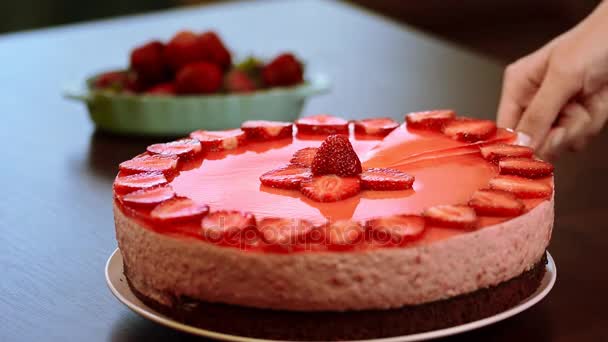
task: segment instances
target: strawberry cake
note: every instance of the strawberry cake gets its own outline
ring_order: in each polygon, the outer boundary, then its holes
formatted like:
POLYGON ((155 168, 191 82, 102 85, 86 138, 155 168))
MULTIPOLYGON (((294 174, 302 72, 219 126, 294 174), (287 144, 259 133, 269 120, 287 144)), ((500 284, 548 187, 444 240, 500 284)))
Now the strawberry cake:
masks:
POLYGON ((486 317, 511 308, 536 290, 544 274, 545 254, 551 236, 554 213, 552 165, 535 157, 532 149, 518 144, 518 134, 497 127, 492 121, 460 117, 448 109, 407 114, 403 125, 387 117, 353 121, 320 114, 290 122, 247 121, 240 128, 224 131, 193 131, 188 138, 149 146, 143 153, 121 164, 114 185, 114 214, 118 244, 123 257, 125 275, 133 292, 146 303, 180 321, 223 332, 286 339, 338 339, 387 337, 442 328, 486 317))

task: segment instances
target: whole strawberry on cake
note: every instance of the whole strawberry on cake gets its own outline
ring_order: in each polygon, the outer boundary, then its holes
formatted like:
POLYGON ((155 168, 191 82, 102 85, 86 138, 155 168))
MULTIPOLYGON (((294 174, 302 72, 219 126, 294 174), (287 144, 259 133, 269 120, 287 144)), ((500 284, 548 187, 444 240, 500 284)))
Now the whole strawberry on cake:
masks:
POLYGON ((553 227, 553 166, 535 157, 532 148, 517 145, 518 134, 497 127, 492 121, 460 117, 449 109, 407 114, 403 125, 387 117, 352 121, 327 115, 317 115, 290 122, 247 121, 240 128, 224 131, 195 131, 185 139, 148 146, 147 151, 123 163, 114 182, 114 208, 117 239, 123 258, 125 273, 132 291, 144 302, 181 321, 213 329, 252 336, 297 339, 334 339, 383 337, 431 330, 461 324, 498 313, 516 305, 536 290, 545 272, 545 255, 553 227), (283 325, 290 327, 283 333, 277 327, 283 325))

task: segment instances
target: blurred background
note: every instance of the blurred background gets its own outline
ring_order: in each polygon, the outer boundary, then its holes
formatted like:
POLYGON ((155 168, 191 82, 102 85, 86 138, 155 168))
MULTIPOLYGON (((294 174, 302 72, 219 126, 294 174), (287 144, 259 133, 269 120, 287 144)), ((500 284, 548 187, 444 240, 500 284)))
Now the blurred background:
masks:
MULTIPOLYGON (((505 64, 533 50, 573 25, 585 17, 601 0, 493 0, 426 0, 422 1, 382 0, 350 0, 349 2, 417 28, 471 49, 505 64)), ((223 1, 183 0, 112 0, 96 1, 64 0, 22 0, 16 1, 2 0, 0 4, 0 33, 6 33, 97 19, 154 11, 175 7, 214 4, 223 1)))

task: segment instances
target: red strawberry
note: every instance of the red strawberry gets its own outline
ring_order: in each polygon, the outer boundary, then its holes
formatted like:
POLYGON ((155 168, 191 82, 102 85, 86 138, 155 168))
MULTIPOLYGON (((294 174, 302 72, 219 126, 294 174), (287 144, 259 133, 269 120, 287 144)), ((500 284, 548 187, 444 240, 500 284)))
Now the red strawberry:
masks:
POLYGON ((246 93, 256 91, 257 87, 254 80, 246 73, 243 71, 234 69, 229 72, 225 75, 224 82, 224 87, 228 93, 246 93))
POLYGON ((424 216, 426 219, 428 224, 453 228, 466 229, 475 229, 477 219, 475 210, 467 206, 461 205, 438 205, 424 210, 424 216))
POLYGON ((109 88, 118 91, 122 90, 125 86, 127 82, 128 73, 123 71, 114 71, 108 72, 96 76, 93 82, 93 87, 100 89, 107 89, 109 88))
POLYGON ((222 85, 222 71, 217 65, 206 62, 194 62, 180 69, 176 76, 175 82, 176 88, 176 92, 180 94, 208 94, 218 92, 222 85))
POLYGON ((315 156, 319 148, 308 147, 295 152, 290 161, 291 164, 307 167, 311 167, 315 156))
POLYGON ((482 155, 485 159, 493 162, 497 162, 502 159, 514 157, 523 158, 532 158, 534 151, 531 147, 517 145, 507 144, 490 144, 492 145, 481 146, 480 151, 482 155))
POLYGON ((177 156, 148 155, 142 155, 123 162, 119 165, 119 169, 127 173, 152 172, 161 172, 165 174, 165 176, 175 172, 178 160, 177 156))
POLYGON ((342 200, 354 196, 360 192, 360 182, 358 178, 354 177, 341 177, 334 175, 325 175, 323 176, 313 177, 309 179, 301 181, 300 186, 300 191, 307 197, 318 202, 333 202, 342 200))
POLYGON ((361 173, 360 177, 361 181, 361 188, 369 190, 404 190, 411 189, 415 179, 414 177, 395 169, 381 168, 370 168, 361 173))
POLYGON ((425 227, 425 221, 423 217, 411 215, 393 215, 370 220, 366 224, 367 227, 371 232, 376 240, 382 242, 400 245, 402 245, 407 242, 415 240, 423 235, 425 227))
POLYGON ((412 113, 406 114, 405 119, 407 123, 407 128, 413 128, 435 130, 440 130, 449 122, 456 118, 456 113, 452 110, 433 110, 431 111, 414 112, 412 113))
POLYGON ((150 213, 151 218, 156 220, 168 222, 193 220, 195 219, 199 219, 204 216, 209 212, 209 207, 204 204, 199 204, 188 198, 176 197, 158 204, 150 213))
POLYGON ((360 174, 362 171, 361 163, 347 136, 341 135, 330 135, 322 143, 314 157, 311 167, 313 175, 334 174, 340 176, 354 176, 360 174))
POLYGON ((281 245, 288 247, 305 241, 308 234, 314 229, 314 225, 309 221, 297 219, 273 218, 263 218, 257 225, 264 241, 270 244, 281 245))
POLYGON ((175 192, 169 184, 164 186, 156 187, 144 189, 129 193, 122 198, 123 202, 133 205, 137 205, 146 206, 155 205, 168 200, 175 196, 175 192))
POLYGON ((246 140, 245 132, 240 129, 230 129, 232 130, 218 131, 210 131, 198 130, 191 133, 190 137, 200 141, 203 148, 209 151, 214 151, 231 150, 236 148, 245 144, 246 140))
POLYGON ((241 128, 246 134, 248 139, 259 140, 268 140, 292 137, 293 128, 293 124, 289 122, 254 120, 242 122, 241 128))
POLYGON ((323 231, 325 243, 332 249, 342 250, 351 249, 357 246, 358 243, 364 240, 365 236, 365 228, 357 222, 349 220, 338 220, 340 221, 333 222, 324 227, 323 231))
POLYGON ((230 53, 225 46, 219 37, 214 31, 209 31, 202 34, 198 37, 197 43, 200 48, 202 52, 203 60, 217 65, 224 70, 228 69, 231 64, 231 57, 230 53))
POLYGON ((474 142, 487 139, 494 135, 497 130, 496 124, 492 121, 488 120, 466 119, 460 119, 458 120, 454 120, 446 124, 442 130, 444 134, 454 139, 467 142, 474 142))
POLYGON ((267 87, 284 86, 292 86, 303 82, 303 65, 291 54, 285 53, 278 56, 263 68, 262 72, 262 76, 264 83, 267 87))
POLYGON ((217 242, 223 242, 226 244, 233 244, 240 241, 251 241, 257 239, 256 224, 256 219, 251 213, 235 211, 223 211, 215 211, 210 213, 202 219, 201 224, 202 234, 207 240, 217 242))
POLYGON ((488 189, 483 189, 475 192, 468 203, 468 205, 474 209, 478 215, 499 216, 516 216, 522 213, 525 208, 525 205, 511 193, 505 191, 488 189))
POLYGON ((162 83, 155 86, 154 86, 146 91, 146 94, 151 95, 164 96, 171 95, 175 95, 176 93, 175 85, 172 83, 162 83))
POLYGON ((295 165, 288 165, 290 166, 283 167, 269 171, 260 176, 260 182, 264 185, 276 188, 287 189, 299 189, 301 181, 308 179, 312 176, 309 168, 295 165))
POLYGON ((501 190, 509 192, 520 198, 542 198, 549 197, 552 193, 552 188, 548 184, 524 178, 513 176, 498 176, 490 180, 489 184, 492 189, 501 190))
POLYGON ((348 134, 348 121, 341 118, 330 116, 331 115, 319 114, 321 115, 316 115, 298 119, 295 123, 299 133, 310 134, 348 134))
POLYGON ((369 135, 380 136, 386 136, 392 131, 399 126, 399 123, 390 118, 372 118, 368 119, 360 120, 354 122, 355 131, 356 133, 369 135))
POLYGON ((200 45, 199 38, 196 34, 190 31, 180 31, 166 44, 164 51, 164 56, 167 63, 171 68, 172 70, 176 72, 186 65, 193 62, 204 61, 204 52, 200 45))
POLYGON ((194 139, 183 139, 175 141, 166 143, 156 144, 151 145, 147 147, 147 151, 154 154, 164 155, 175 156, 186 158, 192 157, 201 153, 202 149, 201 144, 198 140, 194 139))
POLYGON ((155 84, 166 80, 170 77, 168 66, 165 61, 164 54, 164 44, 159 41, 152 41, 136 48, 131 52, 130 59, 130 68, 135 71, 142 81, 147 84, 155 84))
POLYGON ((118 192, 125 192, 140 189, 148 188, 160 185, 167 183, 167 180, 163 174, 158 172, 142 172, 144 173, 133 174, 125 176, 120 176, 115 179, 114 184, 114 189, 118 192))
POLYGON ((509 175, 515 175, 530 178, 538 178, 548 176, 552 174, 554 168, 552 164, 539 160, 527 158, 507 158, 499 161, 499 170, 500 174, 509 175))

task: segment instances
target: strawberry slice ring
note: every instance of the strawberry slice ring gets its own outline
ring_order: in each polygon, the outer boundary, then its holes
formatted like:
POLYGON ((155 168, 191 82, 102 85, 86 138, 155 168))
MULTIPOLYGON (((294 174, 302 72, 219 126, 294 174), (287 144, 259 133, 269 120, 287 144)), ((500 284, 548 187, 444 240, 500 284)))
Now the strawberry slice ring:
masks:
POLYGON ((348 134, 349 131, 348 126, 348 121, 344 119, 328 115, 321 114, 298 119, 295 123, 299 133, 310 134, 348 134))
POLYGON ((362 242, 365 238, 365 227, 357 222, 349 220, 338 220, 338 221, 329 223, 322 229, 324 242, 330 249, 339 250, 346 250, 355 248, 358 243, 362 242))
POLYGON ((478 215, 499 216, 515 216, 519 215, 525 210, 525 204, 514 195, 506 191, 487 189, 482 189, 474 193, 468 204, 471 207, 475 210, 478 215))
POLYGON ((156 144, 151 145, 147 147, 147 151, 153 154, 163 155, 170 156, 176 156, 184 158, 192 157, 198 154, 203 150, 199 141, 195 139, 184 139, 180 140, 166 143, 156 144))
POLYGON ((432 130, 439 131, 448 123, 456 118, 456 113, 452 110, 434 110, 430 111, 415 112, 406 114, 405 119, 408 128, 423 129, 427 129, 432 130))
POLYGON ((200 141, 203 148, 209 151, 214 151, 231 150, 243 145, 246 143, 246 135, 244 131, 240 129, 231 129, 233 130, 217 131, 210 131, 198 130, 191 133, 190 138, 200 141))
POLYGON ((500 143, 498 144, 494 144, 482 146, 480 147, 480 151, 484 159, 497 163, 499 160, 507 158, 532 158, 534 153, 533 149, 529 147, 525 146, 516 145, 510 144, 504 144, 500 143))
POLYGON ((537 181, 515 176, 498 176, 490 180, 489 184, 490 188, 509 192, 520 198, 544 198, 549 197, 552 193, 552 189, 550 185, 537 181))
POLYGON ((270 140, 287 138, 292 136, 293 132, 293 124, 290 122, 273 121, 255 120, 248 121, 244 121, 240 128, 246 133, 248 139, 257 140, 270 140))
POLYGON ((354 121, 355 132, 359 134, 371 135, 378 136, 386 136, 400 125, 394 120, 390 118, 382 117, 384 118, 372 118, 354 121))
POLYGON ((162 185, 167 183, 166 177, 160 172, 145 172, 123 176, 119 176, 115 179, 114 184, 114 188, 116 192, 122 193, 140 189, 148 188, 157 186, 162 185))
POLYGON ((194 220, 199 219, 206 215, 209 211, 209 207, 204 204, 199 204, 188 198, 176 197, 158 204, 150 213, 150 217, 154 220, 165 222, 173 222, 194 220))
POLYGON ((552 174, 554 167, 549 163, 539 160, 524 158, 507 158, 499 161, 499 173, 505 175, 515 175, 530 178, 539 178, 548 176, 552 174))
POLYGON ((164 174, 165 176, 173 174, 176 170, 178 160, 177 156, 151 155, 141 155, 129 160, 122 162, 119 166, 120 170, 128 174, 144 172, 159 172, 164 174))
POLYGON ((366 222, 366 227, 372 234, 375 240, 376 241, 382 244, 401 246, 420 237, 425 232, 425 220, 423 217, 412 215, 394 215, 370 220, 366 222))
POLYGON ((311 222, 304 220, 296 219, 274 218, 263 218, 258 224, 258 228, 264 241, 269 244, 276 245, 289 249, 305 241, 307 237, 315 227, 311 222))
POLYGON ((206 240, 226 245, 239 244, 242 242, 251 242, 257 240, 256 225, 256 218, 250 213, 235 211, 220 210, 211 212, 202 219, 201 224, 202 235, 206 240))
POLYGON ((460 119, 456 120, 449 121, 443 128, 442 131, 445 135, 457 140, 468 142, 475 142, 488 139, 496 133, 497 129, 496 124, 492 121, 488 120, 468 119, 460 119))
POLYGON ((128 194, 122 197, 122 201, 129 204, 134 205, 146 206, 155 205, 173 198, 176 194, 170 185, 166 185, 152 188, 142 189, 128 194))
POLYGON ((428 224, 452 228, 470 230, 475 228, 477 217, 474 209, 464 205, 438 205, 429 208, 424 211, 424 216, 426 219, 428 224))

